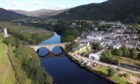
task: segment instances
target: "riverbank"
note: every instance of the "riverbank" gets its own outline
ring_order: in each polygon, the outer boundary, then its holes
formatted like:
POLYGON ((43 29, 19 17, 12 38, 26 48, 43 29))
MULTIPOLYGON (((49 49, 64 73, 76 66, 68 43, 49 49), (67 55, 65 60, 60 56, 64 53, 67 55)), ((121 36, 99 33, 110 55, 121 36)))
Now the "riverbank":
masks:
POLYGON ((0 29, 5 28, 7 28, 9 34, 10 34, 21 39, 22 40, 26 41, 32 44, 37 44, 43 40, 44 40, 48 39, 54 35, 54 33, 50 31, 47 31, 47 30, 36 27, 30 26, 19 25, 15 23, 9 22, 4 22, 0 21, 0 29))
POLYGON ((15 73, 16 79, 16 83, 19 84, 33 84, 31 83, 38 84, 53 84, 53 79, 44 69, 41 65, 40 62, 39 58, 36 52, 32 49, 27 47, 23 44, 21 40, 20 40, 15 37, 8 37, 10 38, 6 38, 4 42, 5 43, 8 45, 8 55, 13 68, 15 73))
POLYGON ((8 48, 3 42, 4 38, 3 40, 1 33, 0 35, 0 84, 15 84, 15 74, 12 67, 11 68, 11 64, 7 54, 8 50, 8 48))
POLYGON ((71 60, 79 65, 81 66, 79 67, 81 67, 97 75, 97 76, 106 80, 109 81, 110 84, 117 84, 115 82, 109 79, 99 72, 99 71, 92 68, 91 68, 85 64, 82 64, 81 60, 76 58, 73 56, 69 54, 67 54, 67 57, 68 55, 71 60))
POLYGON ((104 78, 105 78, 114 82, 114 83, 121 84, 129 84, 130 83, 137 84, 137 83, 139 80, 139 78, 135 76, 131 75, 133 74, 127 73, 124 71, 118 69, 117 71, 116 69, 116 74, 111 77, 108 77, 108 71, 109 67, 106 67, 98 64, 96 67, 91 65, 95 64, 95 62, 89 62, 85 60, 81 59, 83 58, 79 58, 75 56, 74 57, 71 53, 70 56, 69 54, 70 58, 81 66, 89 70, 89 71, 93 71, 91 72, 96 73, 104 78), (134 79, 136 80, 131 80, 134 79))

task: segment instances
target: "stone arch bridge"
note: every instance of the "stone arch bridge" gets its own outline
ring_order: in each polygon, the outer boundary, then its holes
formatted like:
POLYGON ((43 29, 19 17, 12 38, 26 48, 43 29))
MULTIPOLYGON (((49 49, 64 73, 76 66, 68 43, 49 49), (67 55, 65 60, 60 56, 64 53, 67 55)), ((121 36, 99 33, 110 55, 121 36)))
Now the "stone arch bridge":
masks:
POLYGON ((65 48, 66 43, 59 43, 55 44, 51 44, 41 45, 33 45, 27 46, 35 50, 36 51, 40 48, 46 48, 50 51, 52 51, 53 48, 57 46, 59 46, 63 48, 65 48))

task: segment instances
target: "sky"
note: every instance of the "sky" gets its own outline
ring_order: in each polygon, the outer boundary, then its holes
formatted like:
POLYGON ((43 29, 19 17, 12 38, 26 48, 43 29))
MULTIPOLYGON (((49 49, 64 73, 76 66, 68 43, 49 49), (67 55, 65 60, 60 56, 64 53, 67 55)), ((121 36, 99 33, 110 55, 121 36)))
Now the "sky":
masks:
POLYGON ((107 0, 0 0, 0 8, 11 9, 22 10, 31 11, 41 9, 52 9, 56 10, 70 8, 85 4, 94 3, 100 3, 105 1, 107 0))

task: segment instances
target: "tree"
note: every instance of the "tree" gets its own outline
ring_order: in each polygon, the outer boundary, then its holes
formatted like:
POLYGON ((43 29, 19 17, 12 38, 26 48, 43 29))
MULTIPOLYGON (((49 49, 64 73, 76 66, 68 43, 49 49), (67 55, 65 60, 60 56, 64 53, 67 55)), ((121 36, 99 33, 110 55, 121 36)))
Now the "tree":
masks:
POLYGON ((63 30, 64 33, 62 35, 62 39, 65 43, 65 41, 70 42, 74 41, 79 35, 80 34, 78 29, 68 28, 67 30, 63 30))
POLYGON ((120 49, 115 49, 114 51, 113 49, 113 54, 118 56, 122 56, 123 55, 123 51, 120 49))
POLYGON ((73 48, 77 46, 78 45, 74 42, 70 42, 72 43, 66 44, 66 51, 69 51, 67 52, 72 51, 73 48))
POLYGON ((100 50, 101 48, 100 44, 98 43, 92 42, 94 43, 91 43, 93 49, 100 50))
POLYGON ((113 68, 109 68, 108 71, 108 76, 111 77, 116 73, 116 70, 113 68))
POLYGON ((123 56, 129 56, 130 52, 129 53, 129 49, 124 46, 122 48, 121 46, 122 53, 123 51, 123 56))
POLYGON ((130 49, 130 57, 136 59, 138 57, 137 50, 135 49, 130 49))
POLYGON ((113 58, 112 56, 111 61, 111 63, 116 65, 120 65, 120 59, 118 58, 113 58))
POLYGON ((111 62, 112 57, 111 50, 105 50, 107 51, 103 53, 100 59, 100 61, 108 63, 112 63, 111 62))
POLYGON ((106 52, 106 55, 109 57, 113 56, 112 55, 111 50, 109 48, 106 52))

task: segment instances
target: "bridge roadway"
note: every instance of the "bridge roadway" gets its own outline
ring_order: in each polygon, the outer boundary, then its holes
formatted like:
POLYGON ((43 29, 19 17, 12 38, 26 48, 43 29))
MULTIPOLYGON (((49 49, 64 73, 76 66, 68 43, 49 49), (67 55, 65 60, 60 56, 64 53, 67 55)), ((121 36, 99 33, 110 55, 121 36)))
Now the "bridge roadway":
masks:
POLYGON ((35 50, 36 51, 40 48, 46 48, 50 51, 52 51, 53 48, 57 46, 59 46, 63 48, 65 48, 66 43, 56 43, 58 44, 53 44, 41 45, 29 45, 27 46, 35 50))

